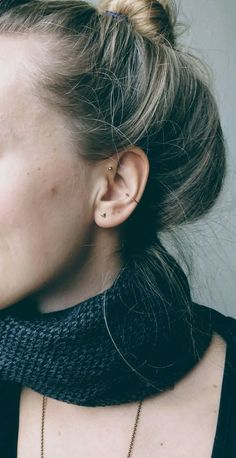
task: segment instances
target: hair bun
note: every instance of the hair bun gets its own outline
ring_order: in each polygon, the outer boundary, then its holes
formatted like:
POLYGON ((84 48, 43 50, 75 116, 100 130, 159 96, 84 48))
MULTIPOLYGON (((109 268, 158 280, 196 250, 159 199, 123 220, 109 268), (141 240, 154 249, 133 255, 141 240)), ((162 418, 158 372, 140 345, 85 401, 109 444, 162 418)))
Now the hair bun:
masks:
POLYGON ((98 7, 100 11, 109 10, 127 16, 139 33, 145 37, 153 41, 156 41, 162 38, 167 41, 170 45, 174 45, 175 40, 174 35, 174 12, 170 5, 170 0, 164 0, 160 1, 154 0, 137 0, 133 1, 127 0, 102 0, 98 7))

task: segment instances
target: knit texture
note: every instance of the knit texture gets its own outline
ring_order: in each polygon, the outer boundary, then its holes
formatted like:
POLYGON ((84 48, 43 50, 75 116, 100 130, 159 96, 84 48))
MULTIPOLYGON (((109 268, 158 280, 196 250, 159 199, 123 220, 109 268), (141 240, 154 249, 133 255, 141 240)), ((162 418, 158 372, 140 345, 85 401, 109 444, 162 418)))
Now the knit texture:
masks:
POLYGON ((101 406, 132 402, 171 388, 181 378, 197 363, 209 346, 212 336, 211 309, 195 304, 191 299, 187 278, 177 265, 173 266, 183 287, 183 291, 189 298, 189 307, 184 307, 161 274, 155 274, 158 291, 149 291, 142 278, 137 275, 135 262, 130 262, 122 269, 110 288, 65 310, 47 313, 39 313, 32 300, 24 300, 0 312, 0 380, 17 382, 49 397, 70 403, 87 406, 101 406))

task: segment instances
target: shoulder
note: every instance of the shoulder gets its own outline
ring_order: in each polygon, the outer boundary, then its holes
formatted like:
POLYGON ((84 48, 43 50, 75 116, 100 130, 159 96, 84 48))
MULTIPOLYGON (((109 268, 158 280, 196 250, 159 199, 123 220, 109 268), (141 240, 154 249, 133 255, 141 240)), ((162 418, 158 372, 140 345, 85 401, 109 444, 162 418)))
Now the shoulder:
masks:
POLYGON ((235 352, 236 350, 236 318, 233 317, 225 314, 217 310, 213 309, 211 309, 211 313, 213 325, 215 330, 223 336, 231 346, 235 348, 235 352))
POLYGON ((199 309, 207 314, 207 320, 210 315, 210 318, 213 330, 219 333, 223 337, 231 344, 236 346, 236 318, 225 314, 223 312, 216 309, 212 307, 207 305, 203 305, 195 302, 193 302, 193 307, 199 309))
POLYGON ((233 317, 213 308, 205 306, 208 308, 211 318, 212 327, 213 331, 223 338, 227 344, 226 363, 226 367, 229 367, 231 369, 227 369, 230 373, 236 380, 236 318, 233 317))

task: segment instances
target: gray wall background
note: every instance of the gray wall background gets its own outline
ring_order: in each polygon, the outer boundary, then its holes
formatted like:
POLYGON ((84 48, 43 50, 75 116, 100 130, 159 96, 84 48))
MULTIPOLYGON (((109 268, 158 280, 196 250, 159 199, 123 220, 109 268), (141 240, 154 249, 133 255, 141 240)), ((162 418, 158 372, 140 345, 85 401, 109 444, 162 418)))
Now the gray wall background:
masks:
POLYGON ((236 53, 235 49, 236 41, 236 0, 197 0, 179 0, 180 16, 190 27, 182 39, 197 55, 202 57, 210 66, 212 70, 213 83, 221 114, 222 123, 228 146, 228 175, 225 188, 220 199, 212 213, 204 220, 190 227, 184 234, 193 244, 194 276, 191 282, 194 299, 203 304, 209 305, 225 314, 236 318, 236 113, 236 92, 235 88, 236 70, 236 53))
MULTIPOLYGON (((208 63, 212 70, 212 79, 221 114, 222 123, 228 146, 228 175, 224 189, 214 209, 205 219, 186 228, 176 231, 176 235, 181 238, 181 244, 183 252, 192 254, 193 264, 193 275, 189 278, 193 297, 195 301, 219 310, 226 315, 236 317, 236 150, 236 117, 235 113, 236 101, 235 81, 236 75, 236 54, 235 50, 236 40, 236 4, 235 0, 193 0, 177 0, 180 13, 180 18, 190 27, 181 38, 181 42, 191 47, 191 51, 195 53, 208 63)), ((163 239, 175 256, 180 257, 172 238, 165 237, 163 239)))

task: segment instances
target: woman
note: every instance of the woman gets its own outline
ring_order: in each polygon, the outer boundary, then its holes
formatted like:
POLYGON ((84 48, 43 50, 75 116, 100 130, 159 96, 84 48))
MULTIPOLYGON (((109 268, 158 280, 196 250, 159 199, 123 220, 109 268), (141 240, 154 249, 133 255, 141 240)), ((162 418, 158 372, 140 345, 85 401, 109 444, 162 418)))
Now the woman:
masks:
POLYGON ((236 440, 233 432, 236 422, 236 320, 192 301, 187 276, 161 242, 161 234, 198 219, 212 208, 221 191, 226 173, 225 147, 217 106, 209 88, 206 71, 199 61, 176 44, 174 10, 158 1, 138 0, 104 1, 97 7, 80 0, 35 0, 3 4, 0 17, 1 153, 0 189, 1 249, 0 378, 1 382, 0 455, 5 458, 124 457, 136 457, 227 458, 236 456, 236 440))

